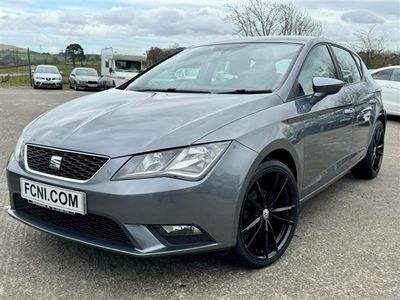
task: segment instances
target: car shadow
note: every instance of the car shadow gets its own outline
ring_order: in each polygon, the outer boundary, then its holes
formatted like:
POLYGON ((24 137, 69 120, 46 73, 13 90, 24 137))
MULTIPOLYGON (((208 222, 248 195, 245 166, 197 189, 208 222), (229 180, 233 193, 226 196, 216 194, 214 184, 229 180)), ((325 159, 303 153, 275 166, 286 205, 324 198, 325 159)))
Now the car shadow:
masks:
POLYGON ((387 120, 400 122, 400 116, 388 115, 387 118, 387 120))

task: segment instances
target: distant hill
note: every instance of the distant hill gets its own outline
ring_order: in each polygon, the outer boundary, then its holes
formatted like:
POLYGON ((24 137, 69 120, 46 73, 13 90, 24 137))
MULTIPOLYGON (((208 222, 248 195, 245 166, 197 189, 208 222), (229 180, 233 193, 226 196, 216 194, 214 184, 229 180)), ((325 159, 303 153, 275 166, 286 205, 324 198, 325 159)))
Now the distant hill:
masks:
POLYGON ((28 49, 19 47, 12 45, 4 44, 0 43, 0 51, 5 50, 10 50, 14 51, 23 52, 28 51, 26 50, 28 49))

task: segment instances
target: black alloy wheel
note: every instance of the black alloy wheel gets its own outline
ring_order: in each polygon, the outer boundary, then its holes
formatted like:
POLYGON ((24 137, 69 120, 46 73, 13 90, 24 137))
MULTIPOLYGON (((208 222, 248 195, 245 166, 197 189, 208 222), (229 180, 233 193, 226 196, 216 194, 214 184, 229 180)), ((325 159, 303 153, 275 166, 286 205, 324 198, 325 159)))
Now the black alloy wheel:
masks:
POLYGON ((239 258, 246 265, 253 268, 258 268, 267 266, 273 263, 284 253, 292 238, 297 224, 299 205, 298 193, 296 181, 292 173, 288 167, 279 161, 271 160, 261 164, 257 169, 254 176, 250 182, 241 211, 239 223, 238 240, 236 248, 236 252, 239 258))
POLYGON ((384 136, 385 132, 384 127, 381 121, 377 121, 373 136, 369 147, 366 155, 351 171, 354 177, 358 178, 371 179, 375 178, 378 174, 380 170, 382 164, 384 152, 384 136))
POLYGON ((371 162, 372 168, 376 173, 379 172, 382 162, 383 158, 384 144, 384 131, 382 126, 379 126, 375 132, 372 142, 372 146, 373 150, 372 153, 371 162))

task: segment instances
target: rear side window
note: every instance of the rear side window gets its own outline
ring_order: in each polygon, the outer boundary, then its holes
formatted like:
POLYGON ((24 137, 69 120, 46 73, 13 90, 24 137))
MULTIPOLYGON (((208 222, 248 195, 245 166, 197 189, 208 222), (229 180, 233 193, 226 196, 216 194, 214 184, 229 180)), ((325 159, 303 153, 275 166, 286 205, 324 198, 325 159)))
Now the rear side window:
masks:
POLYGON ((393 69, 387 69, 385 70, 384 70, 377 72, 372 75, 373 79, 378 80, 390 80, 392 75, 393 69))
POLYGON ((355 61, 351 53, 341 48, 335 47, 333 46, 332 48, 337 59, 339 64, 339 67, 341 71, 343 78, 344 82, 349 84, 354 83, 361 81, 361 76, 359 70, 355 61))
POLYGON ((314 94, 312 81, 314 77, 320 77, 337 78, 336 70, 333 62, 329 52, 325 45, 321 45, 316 47, 312 49, 300 73, 298 80, 298 96, 310 95, 314 94))
POLYGON ((391 81, 400 81, 400 68, 395 68, 397 69, 393 69, 393 72, 391 77, 391 81))

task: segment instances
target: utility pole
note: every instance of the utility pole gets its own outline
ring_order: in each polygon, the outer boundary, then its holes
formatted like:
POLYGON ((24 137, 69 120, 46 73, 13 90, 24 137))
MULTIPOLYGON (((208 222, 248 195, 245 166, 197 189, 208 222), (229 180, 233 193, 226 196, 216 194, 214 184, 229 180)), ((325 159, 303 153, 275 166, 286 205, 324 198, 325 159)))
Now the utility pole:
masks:
POLYGON ((28 55, 28 59, 29 71, 30 84, 32 87, 32 75, 31 66, 30 55, 30 51, 28 47, 27 51, 28 55))

